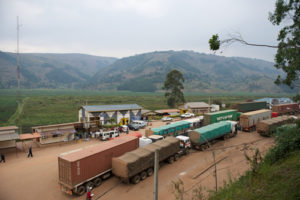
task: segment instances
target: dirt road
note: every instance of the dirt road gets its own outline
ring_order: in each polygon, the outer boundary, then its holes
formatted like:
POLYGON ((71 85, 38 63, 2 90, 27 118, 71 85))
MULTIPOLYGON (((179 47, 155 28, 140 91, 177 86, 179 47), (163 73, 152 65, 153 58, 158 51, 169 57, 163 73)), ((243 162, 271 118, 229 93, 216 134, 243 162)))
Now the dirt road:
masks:
MULTIPOLYGON (((70 196, 61 192, 58 186, 58 169, 57 156, 61 153, 99 142, 98 140, 91 140, 78 143, 59 145, 54 145, 44 148, 33 148, 34 158, 27 158, 25 153, 11 153, 7 155, 5 164, 0 163, 0 200, 31 199, 37 199, 50 200, 55 199, 59 200, 64 199, 85 199, 85 197, 70 196)), ((162 164, 159 173, 159 199, 175 199, 172 193, 172 182, 180 179, 184 182, 184 186, 189 195, 197 185, 202 186, 204 190, 213 190, 215 187, 215 180, 213 174, 213 168, 209 168, 206 172, 201 173, 213 163, 212 153, 209 148, 206 152, 198 152, 194 151, 190 155, 182 157, 176 162, 172 164, 162 164)), ((262 152, 266 152, 269 147, 273 144, 273 138, 264 138, 255 133, 247 133, 239 132, 238 136, 224 141, 221 140, 213 145, 215 152, 217 161, 224 159, 217 164, 218 186, 222 186, 224 181, 237 178, 247 170, 249 166, 245 160, 244 152, 251 153, 257 148, 262 152)), ((93 199, 113 200, 116 199, 135 199, 144 200, 153 198, 153 176, 135 185, 127 185, 119 182, 117 178, 113 177, 103 183, 100 187, 96 188, 92 191, 95 195, 93 199)), ((154 123, 153 127, 159 124, 154 123)))

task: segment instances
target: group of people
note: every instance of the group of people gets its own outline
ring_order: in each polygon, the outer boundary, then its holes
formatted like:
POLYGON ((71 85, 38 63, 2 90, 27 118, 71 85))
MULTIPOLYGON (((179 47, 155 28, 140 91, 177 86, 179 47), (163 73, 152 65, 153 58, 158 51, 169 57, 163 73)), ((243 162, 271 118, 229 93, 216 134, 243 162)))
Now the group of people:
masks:
MULTIPOLYGON (((33 147, 29 147, 28 152, 28 153, 27 157, 30 158, 28 157, 33 157, 32 148, 33 147)), ((6 163, 5 162, 5 156, 3 152, 1 154, 1 158, 0 162, 6 163)))

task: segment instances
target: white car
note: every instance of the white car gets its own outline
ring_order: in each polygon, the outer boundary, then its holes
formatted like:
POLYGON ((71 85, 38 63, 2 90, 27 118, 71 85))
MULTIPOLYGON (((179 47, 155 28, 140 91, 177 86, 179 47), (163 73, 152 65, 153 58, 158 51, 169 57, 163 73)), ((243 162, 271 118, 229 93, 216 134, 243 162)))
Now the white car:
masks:
POLYGON ((167 117, 164 117, 163 116, 162 121, 166 122, 164 121, 172 121, 173 119, 174 118, 167 117))
POLYGON ((192 113, 184 113, 186 114, 182 114, 181 117, 184 118, 194 117, 196 115, 192 113))

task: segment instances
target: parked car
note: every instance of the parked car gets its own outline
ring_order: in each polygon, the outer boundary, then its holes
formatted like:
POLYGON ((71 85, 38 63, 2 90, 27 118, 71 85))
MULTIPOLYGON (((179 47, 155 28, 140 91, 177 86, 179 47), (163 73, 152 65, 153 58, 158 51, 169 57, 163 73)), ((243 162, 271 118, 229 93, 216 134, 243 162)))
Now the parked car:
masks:
POLYGON ((170 117, 163 117, 162 120, 162 121, 166 122, 164 121, 172 121, 174 119, 170 117))
POLYGON ((136 131, 140 129, 140 126, 138 124, 134 123, 130 123, 129 125, 128 123, 128 128, 131 130, 135 130, 136 131))
POLYGON ((184 113, 186 114, 182 114, 181 117, 181 118, 185 118, 194 117, 196 115, 192 113, 184 113))
POLYGON ((145 122, 141 120, 134 120, 133 119, 132 124, 136 124, 140 127, 138 128, 145 128, 146 126, 146 122, 145 122))

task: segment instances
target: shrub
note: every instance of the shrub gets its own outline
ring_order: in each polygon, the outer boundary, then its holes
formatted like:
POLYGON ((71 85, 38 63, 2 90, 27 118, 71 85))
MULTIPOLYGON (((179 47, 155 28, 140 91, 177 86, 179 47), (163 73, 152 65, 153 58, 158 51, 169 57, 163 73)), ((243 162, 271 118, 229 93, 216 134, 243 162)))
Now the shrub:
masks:
POLYGON ((287 156, 292 152, 298 150, 300 150, 300 130, 299 125, 298 127, 294 127, 286 130, 285 132, 280 132, 275 138, 276 147, 271 148, 265 157, 265 161, 270 163, 271 164, 272 164, 281 159, 287 156))

